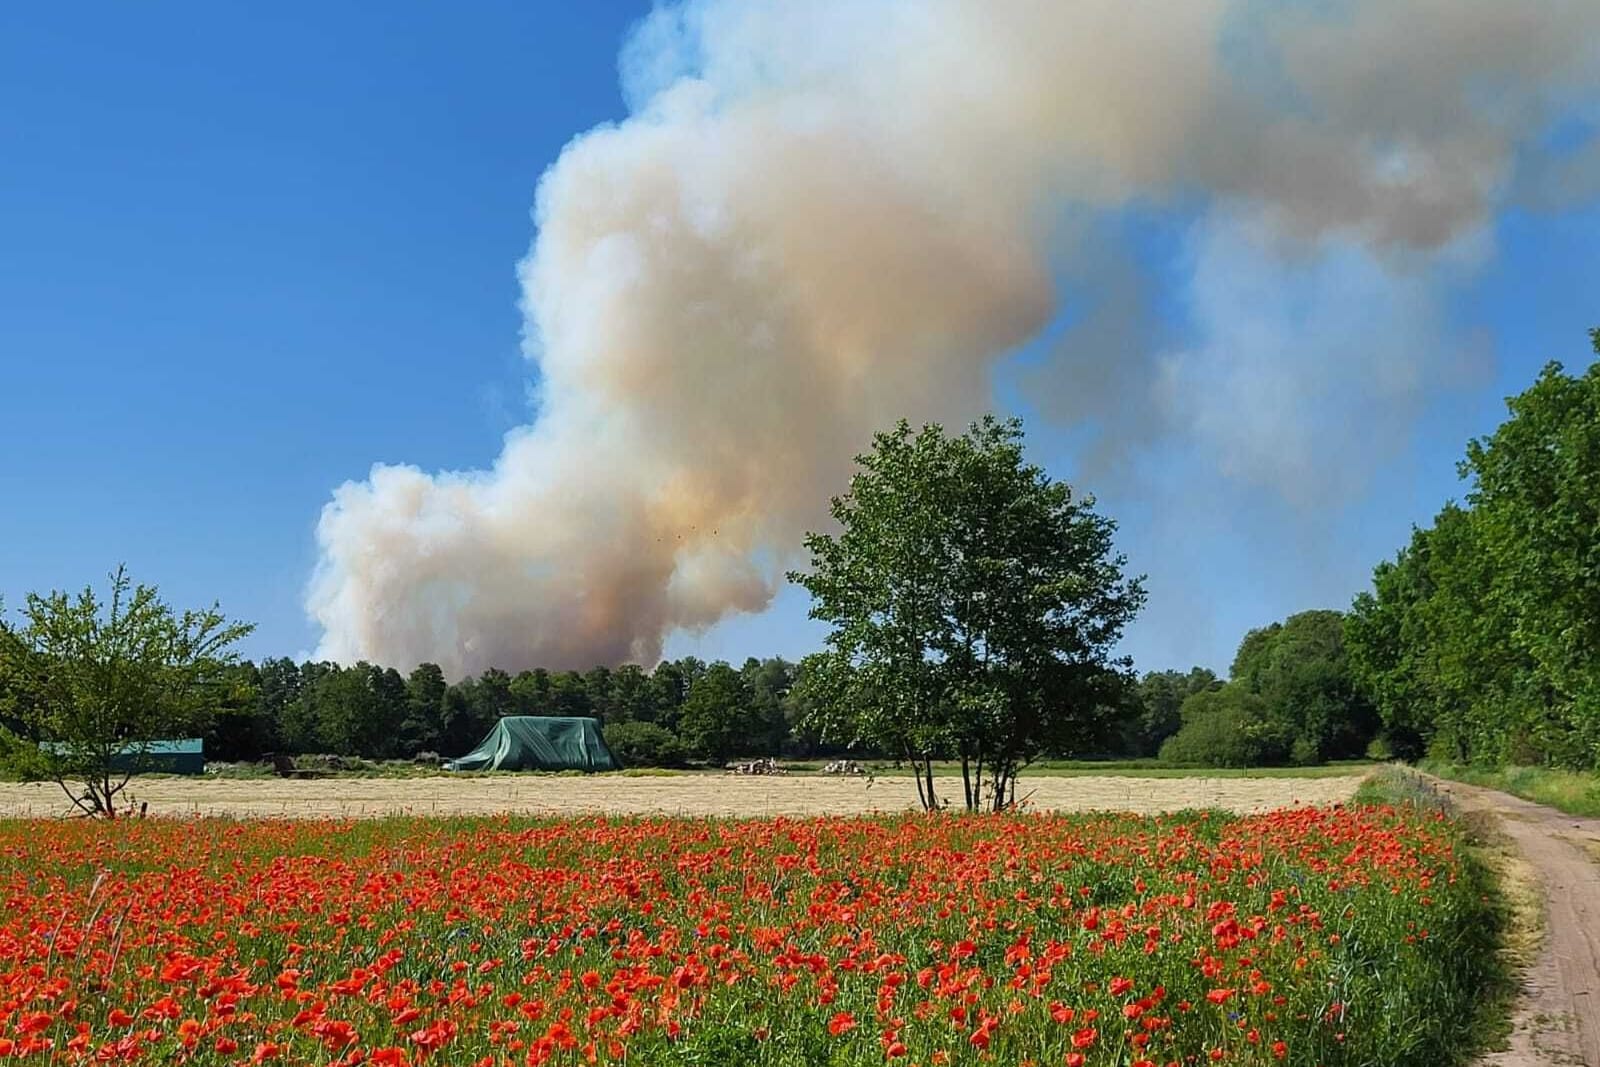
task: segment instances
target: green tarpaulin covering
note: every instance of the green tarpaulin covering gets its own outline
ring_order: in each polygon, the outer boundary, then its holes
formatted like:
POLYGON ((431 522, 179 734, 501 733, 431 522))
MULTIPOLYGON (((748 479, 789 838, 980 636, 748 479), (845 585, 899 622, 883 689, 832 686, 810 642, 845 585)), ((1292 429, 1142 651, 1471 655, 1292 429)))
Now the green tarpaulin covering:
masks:
POLYGON ((454 771, 510 770, 564 770, 605 771, 618 770, 619 766, 603 740, 600 722, 594 718, 570 717, 515 716, 500 719, 486 738, 469 754, 445 764, 444 769, 454 771))

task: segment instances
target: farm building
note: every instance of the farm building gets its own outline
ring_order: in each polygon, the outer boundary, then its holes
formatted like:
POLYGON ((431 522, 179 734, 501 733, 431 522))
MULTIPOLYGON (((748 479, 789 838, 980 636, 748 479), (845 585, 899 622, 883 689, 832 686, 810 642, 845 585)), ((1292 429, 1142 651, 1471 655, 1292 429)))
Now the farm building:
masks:
MULTIPOLYGON (((120 772, 159 773, 186 775, 202 775, 205 769, 202 738, 151 741, 141 745, 126 745, 112 760, 112 770, 120 772)), ((42 742, 41 748, 52 751, 60 751, 62 746, 42 742)))

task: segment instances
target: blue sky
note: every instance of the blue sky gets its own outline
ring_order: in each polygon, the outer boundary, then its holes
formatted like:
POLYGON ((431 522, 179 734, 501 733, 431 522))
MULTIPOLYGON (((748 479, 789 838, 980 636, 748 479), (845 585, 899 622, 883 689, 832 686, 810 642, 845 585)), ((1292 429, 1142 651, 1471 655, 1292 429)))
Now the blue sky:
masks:
MULTIPOLYGON (((491 3, 467 5, 12 5, 0 13, 0 495, 0 593, 12 608, 26 590, 82 586, 123 561, 180 605, 212 601, 259 625, 249 655, 297 654, 317 644, 301 600, 316 554, 313 525, 332 488, 383 460, 439 469, 483 467, 526 416, 529 367, 520 354, 515 265, 529 247, 534 184, 573 135, 626 114, 615 66, 620 42, 645 5, 491 3)), ((1032 443, 1053 472, 1085 482, 1120 519, 1133 568, 1152 572, 1152 609, 1126 642, 1141 668, 1225 663, 1243 630, 1304 607, 1345 605, 1372 566, 1459 489, 1454 467, 1467 437, 1491 430, 1503 413, 1502 397, 1523 388, 1547 359, 1587 363, 1586 328, 1600 324, 1600 208, 1590 202, 1551 215, 1509 211, 1493 221, 1493 255, 1449 297, 1450 336, 1477 338, 1486 356, 1481 369, 1429 392, 1402 445, 1347 504, 1306 515, 1266 495, 1231 495, 1225 508, 1155 516, 1138 486, 1188 477, 1189 457, 1149 454, 1136 482, 1095 483, 1073 433, 1034 422, 1032 443)), ((810 651, 819 634, 790 590, 766 614, 730 619, 706 634, 674 636, 667 651, 725 658, 810 651)), ((1133 253, 1159 283, 1177 279, 1184 221, 1151 218, 1133 253)), ((1162 322, 1181 340, 1185 311, 1163 286, 1162 322)), ((1004 374, 999 395, 1027 414, 1037 405, 1004 374)))

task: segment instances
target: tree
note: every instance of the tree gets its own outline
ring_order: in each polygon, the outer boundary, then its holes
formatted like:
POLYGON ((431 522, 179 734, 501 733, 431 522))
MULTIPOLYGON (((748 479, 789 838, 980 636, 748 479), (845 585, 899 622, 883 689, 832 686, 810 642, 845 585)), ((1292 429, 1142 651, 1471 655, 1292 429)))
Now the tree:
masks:
POLYGON ((550 676, 547 670, 539 668, 520 672, 512 681, 510 687, 516 715, 550 715, 552 703, 550 676))
POLYGON ((1221 687, 1222 683, 1211 670, 1197 666, 1186 672, 1174 670, 1147 672, 1130 691, 1130 714, 1126 717, 1123 741, 1124 751, 1141 756, 1155 756, 1167 738, 1177 732, 1182 724, 1181 709, 1187 698, 1197 693, 1221 687))
POLYGON ((584 688, 587 695, 591 716, 598 718, 604 723, 621 721, 615 699, 612 670, 604 666, 597 666, 584 674, 584 688))
POLYGON ((713 663, 692 685, 681 709, 678 732, 684 743, 697 754, 715 760, 724 760, 740 752, 755 733, 746 690, 739 672, 726 663, 713 663))
POLYGON ((551 714, 559 716, 588 716, 592 713, 589 695, 584 677, 575 671, 564 671, 551 676, 551 714))
POLYGON ((785 709, 785 702, 793 685, 794 666, 779 656, 762 660, 750 656, 739 670, 749 705, 750 733, 743 746, 744 752, 778 754, 789 735, 790 728, 785 709))
POLYGON ((1528 658, 1531 671, 1523 703, 1544 711, 1531 739, 1541 758, 1563 766, 1584 767, 1600 764, 1600 362, 1581 376, 1566 375, 1559 363, 1550 363, 1530 388, 1508 402, 1510 416, 1490 437, 1470 441, 1461 471, 1475 483, 1469 497, 1482 551, 1493 566, 1492 600, 1511 624, 1505 639, 1528 658))
MULTIPOLYGON (((1377 707, 1397 751, 1484 763, 1545 763, 1580 768, 1600 766, 1600 529, 1600 362, 1580 376, 1569 376, 1552 362, 1529 389, 1508 401, 1510 416, 1491 436, 1470 442, 1459 472, 1472 483, 1465 506, 1449 505, 1392 561, 1377 566, 1372 590, 1357 597, 1345 631, 1356 676, 1377 707)), ((1600 333, 1591 332, 1591 341, 1600 355, 1600 333)))
POLYGON ((637 767, 678 767, 683 765, 687 756, 683 743, 671 732, 651 722, 629 721, 604 726, 603 735, 607 746, 624 768, 637 767))
POLYGON ((617 669, 613 676, 613 695, 616 711, 621 722, 654 722, 656 718, 655 692, 645 671, 638 664, 624 664, 617 669))
POLYGON ((1345 650, 1343 615, 1337 611, 1317 610, 1294 614, 1281 623, 1249 632, 1242 641, 1232 669, 1232 682, 1264 698, 1267 714, 1291 740, 1293 761, 1299 763, 1315 763, 1326 759, 1362 756, 1378 728, 1378 716, 1355 678, 1345 650))
POLYGON ((388 758, 398 754, 409 709, 404 679, 392 668, 383 668, 362 661, 348 668, 329 663, 314 673, 312 680, 304 686, 295 718, 301 751, 314 751, 372 758, 388 758))
POLYGON ((0 675, 5 676, 9 711, 25 740, 39 746, 29 755, 33 770, 57 783, 83 814, 114 817, 118 799, 157 741, 204 734, 209 716, 229 698, 238 698, 235 644, 251 632, 251 625, 227 620, 218 607, 178 614, 161 599, 155 586, 135 585, 123 567, 111 574, 108 598, 102 600, 90 586, 74 597, 64 592, 28 595, 19 625, 0 617, 0 675))
POLYGON ((948 753, 961 761, 966 807, 975 811, 986 797, 996 811, 1013 803, 1016 772, 1043 751, 1080 751, 1107 730, 1104 711, 1129 668, 1110 651, 1144 600, 1141 579, 1124 577, 1125 559, 1113 551, 1114 522, 1096 513, 1092 502, 1023 460, 1021 422, 988 418, 953 438, 935 424, 914 432, 904 420, 893 431, 877 434, 846 494, 831 501, 839 534, 808 534, 811 569, 789 576, 812 594, 812 617, 830 623, 829 654, 814 663, 824 676, 808 682, 825 737, 901 753, 913 766, 924 806, 938 807, 931 762, 948 753))
POLYGON ((650 677, 657 723, 669 729, 676 729, 680 710, 691 686, 705 671, 705 664, 693 657, 686 657, 678 661, 664 661, 659 663, 650 677))
POLYGON ((449 688, 439 665, 431 663, 421 663, 413 670, 406 680, 406 712, 400 730, 402 748, 406 755, 414 756, 424 751, 438 753, 444 737, 445 696, 449 688))
POLYGON ((1231 683, 1221 687, 1202 690, 1185 699, 1182 710, 1183 726, 1160 746, 1160 759, 1170 764, 1215 767, 1248 767, 1281 762, 1290 748, 1290 738, 1281 723, 1274 721, 1265 700, 1242 683, 1231 683))
POLYGON ((209 760, 238 761, 255 761, 277 748, 277 721, 271 707, 262 697, 263 686, 267 679, 262 670, 251 662, 242 661, 229 668, 229 681, 222 687, 225 695, 219 702, 209 720, 204 738, 204 752, 209 760))

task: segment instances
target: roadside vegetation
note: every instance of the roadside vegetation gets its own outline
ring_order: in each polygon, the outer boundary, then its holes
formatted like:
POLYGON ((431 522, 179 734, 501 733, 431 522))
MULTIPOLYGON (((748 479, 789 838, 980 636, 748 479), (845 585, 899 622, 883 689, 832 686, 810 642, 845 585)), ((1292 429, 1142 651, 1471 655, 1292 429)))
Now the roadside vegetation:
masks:
POLYGON ((1421 769, 1442 778, 1499 790, 1574 815, 1600 818, 1600 775, 1587 771, 1572 771, 1546 767, 1514 766, 1499 767, 1465 765, 1426 759, 1420 765, 1421 769))

